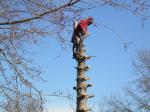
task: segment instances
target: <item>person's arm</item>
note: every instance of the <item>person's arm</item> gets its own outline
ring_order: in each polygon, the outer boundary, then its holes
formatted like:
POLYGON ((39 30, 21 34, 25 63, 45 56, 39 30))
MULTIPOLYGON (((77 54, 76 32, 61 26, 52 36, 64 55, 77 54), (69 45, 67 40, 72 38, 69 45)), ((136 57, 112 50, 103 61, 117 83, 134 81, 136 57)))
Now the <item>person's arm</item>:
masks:
POLYGON ((78 25, 78 21, 74 21, 73 25, 74 31, 76 29, 78 25))

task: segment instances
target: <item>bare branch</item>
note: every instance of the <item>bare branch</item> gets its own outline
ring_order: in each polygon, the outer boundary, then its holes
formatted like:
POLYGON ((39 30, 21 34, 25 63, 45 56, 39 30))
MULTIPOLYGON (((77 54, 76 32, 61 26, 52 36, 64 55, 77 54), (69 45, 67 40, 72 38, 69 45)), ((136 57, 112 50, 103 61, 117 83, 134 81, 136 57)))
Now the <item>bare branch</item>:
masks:
POLYGON ((81 0, 76 0, 72 2, 72 0, 70 0, 70 2, 59 7, 48 11, 46 12, 42 12, 44 13, 38 14, 38 15, 34 17, 28 18, 23 19, 14 21, 2 22, 1 21, 0 25, 9 25, 21 23, 27 22, 37 19, 39 19, 44 16, 50 13, 55 12, 66 7, 69 7, 75 4, 81 0))

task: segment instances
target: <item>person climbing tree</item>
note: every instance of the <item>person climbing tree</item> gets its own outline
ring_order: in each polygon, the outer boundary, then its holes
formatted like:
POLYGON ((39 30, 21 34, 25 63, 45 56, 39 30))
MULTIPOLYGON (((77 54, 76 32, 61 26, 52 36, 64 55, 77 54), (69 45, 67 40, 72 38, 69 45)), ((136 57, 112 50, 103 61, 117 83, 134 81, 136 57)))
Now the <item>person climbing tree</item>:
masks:
POLYGON ((91 17, 88 18, 83 20, 81 20, 77 26, 77 28, 75 30, 75 35, 79 35, 81 38, 81 36, 85 36, 89 35, 88 29, 87 31, 88 26, 92 24, 94 19, 91 17))
POLYGON ((81 47, 83 46, 79 43, 83 43, 80 41, 84 41, 82 40, 87 37, 89 34, 88 29, 87 29, 89 25, 91 25, 92 24, 94 19, 91 17, 88 18, 80 21, 78 25, 77 21, 74 21, 74 31, 71 42, 73 43, 73 58, 75 54, 76 53, 80 52, 78 51, 80 47, 81 47))
POLYGON ((87 31, 89 24, 90 26, 93 22, 93 18, 89 17, 88 19, 82 20, 78 23, 76 20, 74 23, 74 28, 72 40, 73 46, 73 57, 76 61, 77 62, 76 65, 78 65, 74 68, 76 68, 77 75, 76 73, 76 86, 73 87, 73 88, 76 92, 76 112, 89 112, 91 110, 88 105, 88 99, 94 97, 94 95, 90 94, 87 93, 87 88, 92 86, 92 84, 87 84, 86 80, 90 80, 90 79, 87 75, 86 77, 86 73, 90 68, 90 66, 86 65, 86 61, 90 59, 92 57, 87 55, 86 54, 86 49, 85 51, 84 41, 89 34, 88 29, 87 31))

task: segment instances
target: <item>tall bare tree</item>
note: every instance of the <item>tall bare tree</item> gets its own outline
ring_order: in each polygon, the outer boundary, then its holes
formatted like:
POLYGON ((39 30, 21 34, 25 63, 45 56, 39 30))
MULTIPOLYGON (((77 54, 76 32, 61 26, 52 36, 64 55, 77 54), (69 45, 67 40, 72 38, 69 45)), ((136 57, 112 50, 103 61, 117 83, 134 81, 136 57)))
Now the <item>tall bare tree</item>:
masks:
POLYGON ((8 111, 12 111, 12 110, 20 112, 25 111, 26 107, 29 107, 29 112, 33 111, 34 112, 42 111, 42 105, 43 101, 42 100, 41 91, 34 86, 32 82, 36 79, 40 79, 41 73, 38 68, 32 66, 31 61, 32 60, 26 59, 25 55, 28 51, 25 46, 35 44, 44 37, 49 37, 57 39, 61 44, 63 48, 64 43, 69 41, 63 37, 62 33, 70 30, 70 25, 73 19, 81 17, 82 12, 89 10, 98 6, 108 5, 117 8, 123 8, 128 10, 136 14, 142 15, 143 20, 150 18, 146 11, 150 10, 149 9, 149 4, 148 0, 135 0, 131 1, 123 0, 124 1, 116 0, 1 0, 0 3, 0 63, 0 94, 1 98, 0 107, 8 111), (30 106, 33 105, 31 110, 30 106), (33 107, 36 105, 36 108, 33 107))

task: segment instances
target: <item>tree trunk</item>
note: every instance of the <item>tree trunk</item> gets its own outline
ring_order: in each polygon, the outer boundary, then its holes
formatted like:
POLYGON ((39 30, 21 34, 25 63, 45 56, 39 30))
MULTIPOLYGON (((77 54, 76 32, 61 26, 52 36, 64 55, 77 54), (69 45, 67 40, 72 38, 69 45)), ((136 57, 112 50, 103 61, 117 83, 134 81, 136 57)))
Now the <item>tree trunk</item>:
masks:
MULTIPOLYGON (((84 48, 83 41, 83 37, 80 37, 80 44, 72 43, 75 44, 76 44, 75 52, 73 51, 74 60, 75 58, 77 62, 77 68, 76 66, 77 72, 77 80, 76 78, 77 83, 76 87, 73 88, 75 89, 77 94, 76 101, 76 112, 86 112, 90 111, 90 108, 88 108, 87 103, 87 99, 90 98, 94 97, 94 95, 87 95, 87 87, 93 86, 90 84, 86 84, 86 81, 90 79, 87 76, 86 78, 85 72, 89 70, 89 67, 85 64, 86 60, 90 59, 90 57, 85 55, 86 50, 84 48)), ((76 35, 74 34, 74 36, 78 36, 76 35)))

